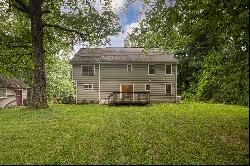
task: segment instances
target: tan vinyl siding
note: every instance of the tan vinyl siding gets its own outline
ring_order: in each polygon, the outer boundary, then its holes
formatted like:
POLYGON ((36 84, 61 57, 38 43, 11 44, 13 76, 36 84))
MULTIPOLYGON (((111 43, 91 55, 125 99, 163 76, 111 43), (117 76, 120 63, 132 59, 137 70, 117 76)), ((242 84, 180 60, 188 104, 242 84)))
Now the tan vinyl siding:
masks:
POLYGON ((133 64, 133 71, 128 73, 127 68, 127 64, 101 64, 101 99, 105 99, 111 92, 112 91, 116 90, 120 91, 120 84, 134 84, 134 91, 145 91, 145 84, 150 84, 151 91, 150 89, 150 91, 152 100, 159 100, 166 101, 171 98, 175 99, 175 64, 172 64, 172 75, 165 75, 165 64, 155 64, 155 75, 148 75, 148 64, 133 64), (165 92, 165 84, 167 83, 171 83, 172 85, 172 95, 166 95, 165 92))
MULTIPOLYGON (((155 67, 155 75, 148 75, 148 63, 142 64, 138 63, 136 64, 132 64, 132 71, 127 71, 127 64, 126 63, 122 64, 100 64, 101 69, 100 72, 101 73, 100 78, 100 83, 101 99, 105 99, 109 96, 112 91, 120 91, 120 84, 134 84, 134 91, 145 91, 145 84, 150 84, 150 95, 151 101, 175 101, 175 94, 176 90, 175 80, 176 64, 172 64, 172 75, 165 75, 165 65, 170 63, 162 63, 160 64, 154 63, 155 67), (165 93, 165 83, 172 83, 172 95, 166 95, 165 93)), ((78 96, 77 94, 78 102, 84 99, 99 101, 99 87, 98 83, 99 73, 99 64, 95 64, 95 76, 81 76, 81 65, 73 65, 73 79, 77 81, 78 96), (84 84, 93 84, 93 91, 84 91, 80 86, 84 84)), ((93 65, 92 63, 88 65, 93 65)))
POLYGON ((9 104, 9 106, 15 106, 16 104, 16 98, 13 94, 12 96, 7 96, 9 97, 0 99, 0 108, 2 108, 6 107, 7 104, 9 104))
MULTIPOLYGON (((14 103, 16 99, 14 91, 14 89, 7 88, 3 88, 7 90, 6 91, 7 97, 5 98, 0 98, 0 108, 4 108, 7 104, 13 101, 14 103)), ((16 103, 15 104, 16 106, 16 103)))
MULTIPOLYGON (((95 64, 95 71, 95 75, 93 76, 82 76, 81 66, 83 65, 73 65, 73 80, 77 81, 77 99, 79 103, 85 99, 89 101, 98 101, 98 86, 99 88, 98 81, 98 74, 99 76, 98 64, 95 64), (84 91, 83 85, 85 84, 93 84, 93 91, 84 91)), ((94 64, 85 64, 88 65, 94 65, 94 64)))
MULTIPOLYGON (((7 90, 7 98, 0 98, 0 108, 9 107, 15 106, 17 105, 16 101, 15 90, 14 88, 6 88, 7 90)), ((26 99, 27 97, 27 89, 19 89, 22 90, 22 99, 26 99)))

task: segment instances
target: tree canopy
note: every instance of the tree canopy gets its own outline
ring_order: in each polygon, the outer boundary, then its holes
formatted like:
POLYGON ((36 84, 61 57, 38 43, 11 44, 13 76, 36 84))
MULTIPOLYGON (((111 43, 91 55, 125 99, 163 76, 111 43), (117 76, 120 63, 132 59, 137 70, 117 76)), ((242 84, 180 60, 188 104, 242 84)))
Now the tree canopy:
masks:
POLYGON ((249 80, 248 69, 249 59, 249 35, 248 31, 249 25, 249 0, 243 0, 238 1, 234 0, 229 0, 225 1, 219 0, 196 0, 192 1, 182 0, 171 1, 159 0, 161 1, 145 2, 150 4, 151 8, 146 11, 145 19, 140 22, 140 27, 135 29, 129 37, 132 46, 140 46, 148 48, 157 47, 174 52, 177 56, 179 60, 178 87, 179 93, 186 97, 190 96, 199 100, 211 100, 217 102, 231 103, 244 105, 248 105, 249 80))
POLYGON ((110 1, 106 1, 101 11, 95 10, 94 1, 86 0, 84 1, 70 0, 4 0, 0 2, 0 19, 1 49, 0 53, 1 57, 1 73, 5 73, 7 75, 18 75, 27 80, 31 83, 32 91, 32 106, 36 108, 42 108, 47 107, 46 88, 45 63, 48 64, 51 58, 57 54, 58 54, 61 49, 68 50, 75 44, 87 44, 91 46, 99 46, 109 42, 108 36, 116 35, 120 29, 118 21, 118 17, 111 9, 110 1))

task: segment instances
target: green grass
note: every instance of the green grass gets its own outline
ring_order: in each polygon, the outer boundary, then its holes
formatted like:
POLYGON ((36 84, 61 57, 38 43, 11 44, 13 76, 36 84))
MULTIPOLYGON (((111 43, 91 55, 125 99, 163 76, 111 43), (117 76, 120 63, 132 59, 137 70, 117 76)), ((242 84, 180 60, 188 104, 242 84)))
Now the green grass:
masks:
POLYGON ((182 104, 155 104, 150 106, 132 107, 115 107, 99 105, 52 105, 49 109, 37 110, 33 110, 25 108, 0 110, 0 164, 113 164, 224 164, 249 164, 249 153, 248 149, 249 145, 249 109, 246 107, 218 104, 192 103, 184 103, 182 104))

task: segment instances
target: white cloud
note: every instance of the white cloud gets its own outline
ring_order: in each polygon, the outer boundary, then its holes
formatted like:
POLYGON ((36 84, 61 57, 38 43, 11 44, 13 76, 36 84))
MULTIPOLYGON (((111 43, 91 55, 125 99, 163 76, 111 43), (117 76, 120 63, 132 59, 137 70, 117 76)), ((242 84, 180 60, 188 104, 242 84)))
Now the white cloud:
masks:
POLYGON ((127 35, 132 33, 135 28, 139 28, 139 25, 140 21, 132 23, 129 25, 125 25, 125 33, 127 33, 127 35))
MULTIPOLYGON (((111 4, 113 9, 115 13, 119 15, 120 19, 120 24, 123 25, 123 33, 121 32, 116 36, 111 36, 110 39, 111 41, 109 46, 108 44, 104 47, 124 47, 124 41, 128 35, 129 33, 130 35, 135 27, 139 27, 139 22, 145 17, 144 13, 143 13, 137 17, 137 21, 130 24, 126 24, 129 18, 127 16, 123 17, 126 11, 124 10, 125 6, 128 2, 128 0, 112 0, 111 4), (125 24, 127 25, 124 25, 125 24)), ((138 10, 142 10, 143 5, 142 2, 137 0, 137 1, 132 3, 132 6, 134 11, 138 10)), ((96 0, 95 3, 94 7, 100 12, 102 11, 102 7, 104 7, 104 1, 102 0, 96 0)), ((74 48, 76 52, 81 48, 79 47, 89 47, 86 45, 84 46, 75 46, 74 48)))
MULTIPOLYGON (((116 14, 121 14, 121 12, 122 12, 124 8, 126 3, 128 3, 128 1, 126 0, 110 0, 112 9, 116 14)), ((97 11, 101 13, 103 10, 102 11, 103 7, 105 7, 105 2, 104 0, 100 0, 100 1, 97 0, 92 2, 93 6, 97 11)))
POLYGON ((126 35, 121 33, 117 36, 114 36, 110 37, 111 41, 110 44, 112 45, 108 45, 107 43, 106 47, 124 47, 124 40, 126 39, 126 35))
POLYGON ((111 4, 114 11, 114 12, 118 14, 119 13, 123 10, 124 7, 127 2, 127 0, 112 0, 111 4))
POLYGON ((134 28, 139 27, 139 25, 140 21, 137 22, 136 22, 129 24, 125 25, 125 27, 123 29, 124 32, 119 34, 118 36, 114 36, 110 37, 111 41, 111 43, 110 41, 111 46, 110 45, 106 45, 106 47, 120 47, 124 47, 124 42, 126 38, 126 36, 127 38, 129 34, 131 34, 134 28))

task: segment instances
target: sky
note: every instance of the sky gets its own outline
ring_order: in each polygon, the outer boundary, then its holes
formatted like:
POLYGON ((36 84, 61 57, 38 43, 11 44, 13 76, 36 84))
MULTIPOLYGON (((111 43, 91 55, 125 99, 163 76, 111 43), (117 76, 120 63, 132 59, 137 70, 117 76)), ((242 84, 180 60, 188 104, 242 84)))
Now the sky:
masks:
MULTIPOLYGON (((112 0, 112 7, 115 13, 119 16, 120 20, 120 26, 122 27, 122 31, 117 35, 119 36, 114 36, 110 37, 111 41, 109 46, 108 44, 104 47, 124 47, 124 41, 128 35, 128 33, 131 33, 133 28, 137 26, 138 26, 138 22, 143 18, 143 15, 138 14, 138 10, 142 9, 142 4, 140 1, 136 1, 130 4, 126 10, 122 10, 122 9, 127 2, 127 0, 112 0)), ((76 51, 76 52, 83 46, 74 46, 74 51, 76 51)), ((98 11, 98 5, 96 8, 97 8, 98 11)))

